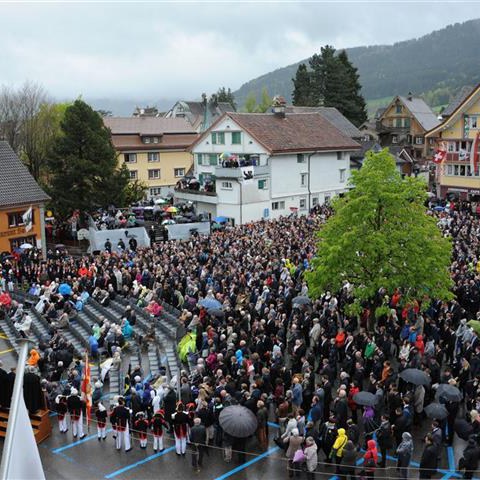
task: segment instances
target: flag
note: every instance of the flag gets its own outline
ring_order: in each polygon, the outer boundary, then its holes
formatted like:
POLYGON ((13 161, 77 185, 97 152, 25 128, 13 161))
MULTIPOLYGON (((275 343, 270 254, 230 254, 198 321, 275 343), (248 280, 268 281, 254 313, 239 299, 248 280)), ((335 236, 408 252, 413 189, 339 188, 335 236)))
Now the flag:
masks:
POLYGON ((25 226, 25 231, 28 232, 32 229, 33 223, 33 211, 31 205, 30 207, 22 216, 23 222, 25 226))
MULTIPOLYGON (((38 480, 45 480, 45 476, 39 452, 26 406, 23 395, 23 385, 20 385, 18 398, 15 414, 11 408, 7 432, 7 438, 4 445, 1 475, 2 479, 21 480, 27 479, 38 480), (8 438, 9 443, 8 454, 6 446, 8 438)), ((23 383, 23 369, 16 377, 15 382, 23 383)))
POLYGON ((435 154, 433 158, 433 162, 436 164, 442 164, 445 159, 447 154, 447 150, 445 142, 442 142, 436 150, 435 154))
POLYGON ((479 158, 478 149, 479 143, 480 131, 476 134, 475 138, 472 143, 472 149, 471 147, 470 157, 471 175, 475 175, 476 172, 478 167, 478 162, 479 158))
POLYGON ((85 364, 82 377, 81 390, 83 402, 85 400, 86 408, 87 426, 89 425, 91 416, 92 398, 91 385, 90 366, 89 361, 88 354, 89 353, 85 352, 85 364))

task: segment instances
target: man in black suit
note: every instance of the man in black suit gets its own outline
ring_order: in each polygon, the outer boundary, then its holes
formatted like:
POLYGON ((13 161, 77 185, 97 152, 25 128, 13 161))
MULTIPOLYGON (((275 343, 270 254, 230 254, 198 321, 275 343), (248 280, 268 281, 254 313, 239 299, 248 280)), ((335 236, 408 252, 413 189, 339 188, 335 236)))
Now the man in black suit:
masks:
POLYGON ((194 420, 194 426, 190 430, 190 442, 193 448, 192 455, 192 466, 196 473, 200 472, 200 468, 202 467, 203 457, 205 450, 206 446, 206 427, 201 423, 201 419, 197 417, 194 420))

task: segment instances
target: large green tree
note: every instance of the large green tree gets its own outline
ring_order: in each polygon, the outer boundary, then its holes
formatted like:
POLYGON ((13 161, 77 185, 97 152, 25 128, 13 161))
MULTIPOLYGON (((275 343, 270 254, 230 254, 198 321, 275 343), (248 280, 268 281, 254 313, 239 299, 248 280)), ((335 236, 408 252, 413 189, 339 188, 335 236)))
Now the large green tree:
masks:
POLYGON ((230 88, 226 89, 225 87, 220 87, 222 88, 219 88, 216 94, 217 100, 219 102, 224 102, 229 103, 236 109, 237 105, 236 104, 234 95, 230 88))
POLYGON ((129 180, 128 171, 125 166, 119 167, 116 153, 111 141, 110 132, 104 125, 102 117, 87 104, 79 99, 66 109, 63 121, 61 123, 62 134, 56 141, 51 158, 49 159, 50 183, 48 190, 53 202, 56 214, 64 219, 77 209, 85 213, 97 207, 104 207, 109 205, 124 206, 129 180))
POLYGON ((385 150, 378 153, 368 152, 362 168, 352 173, 351 183, 352 189, 342 198, 335 199, 333 203, 335 213, 318 232, 319 240, 317 254, 313 262, 312 271, 307 274, 311 296, 318 297, 327 290, 338 292, 347 281, 353 285, 353 302, 350 306, 352 312, 359 312, 362 305, 368 307, 372 313, 369 327, 372 328, 375 315, 385 311, 380 292, 383 287, 387 295, 391 295, 397 287, 403 290, 403 301, 438 299, 444 300, 452 298, 451 288, 452 284, 448 269, 451 259, 451 242, 442 236, 434 218, 427 214, 424 204, 426 197, 426 188, 423 180, 410 177, 403 178, 396 168, 394 158, 385 150))
POLYGON ((302 63, 298 67, 295 78, 292 79, 294 86, 294 90, 292 95, 293 105, 298 106, 315 106, 313 100, 312 96, 311 77, 311 72, 309 72, 306 65, 302 63))

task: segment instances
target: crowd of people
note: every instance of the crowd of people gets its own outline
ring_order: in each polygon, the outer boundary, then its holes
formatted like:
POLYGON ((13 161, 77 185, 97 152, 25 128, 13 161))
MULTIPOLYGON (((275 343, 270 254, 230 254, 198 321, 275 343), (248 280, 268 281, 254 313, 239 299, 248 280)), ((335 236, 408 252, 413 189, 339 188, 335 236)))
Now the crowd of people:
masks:
MULTIPOLYGON (((223 449, 225 461, 232 459, 232 451, 246 452, 246 439, 232 438, 218 424, 221 410, 238 403, 253 411, 258 423, 256 435, 259 448, 265 450, 273 434, 275 443, 285 451, 289 476, 304 470, 309 479, 330 463, 341 478, 373 478, 386 467, 387 454, 396 455, 400 478, 432 478, 438 467, 444 444, 453 445, 456 419, 468 421, 468 441, 460 465, 466 478, 472 478, 480 456, 480 344, 477 333, 466 322, 480 319, 480 221, 467 205, 457 205, 439 213, 432 211, 443 234, 452 238, 453 252, 451 271, 456 299, 450 302, 434 301, 404 305, 401 288, 388 297, 389 314, 378 318, 373 332, 367 329, 367 311, 358 317, 346 315, 344 307, 350 302, 351 286, 347 281, 340 292, 325 292, 319 299, 299 304, 294 298, 308 296, 308 286, 303 276, 315 254, 316 232, 332 212, 328 207, 316 207, 309 215, 288 217, 226 228, 206 238, 197 236, 185 242, 169 241, 146 248, 79 258, 63 257, 44 261, 25 254, 21 258, 2 262, 1 288, 8 290, 8 284, 28 282, 45 301, 41 313, 51 322, 51 338, 39 347, 38 367, 50 392, 50 408, 70 413, 81 437, 81 399, 78 395, 83 362, 74 360, 70 346, 62 335, 62 316, 71 317, 88 295, 107 300, 119 294, 151 313, 151 323, 162 321, 162 301, 179 309, 179 326, 192 340, 179 381, 180 390, 162 381, 149 382, 144 371, 133 371, 127 376, 125 393, 108 408, 101 403, 102 379, 94 379, 100 441, 108 418, 115 428, 117 448, 131 449, 130 430, 138 430, 142 449, 153 427, 154 450, 162 450, 164 429, 174 433, 177 455, 185 455, 187 438, 195 452, 194 468, 200 468, 204 451, 209 445, 223 449), (417 385, 402 380, 400 372, 411 367, 426 372, 430 382, 417 385), (443 405, 448 413, 440 418, 432 417, 426 429, 426 408, 433 403, 443 405), (410 466, 415 446, 424 449, 417 474, 410 466), (461 399, 442 396, 440 384, 459 388, 461 399), (368 406, 354 400, 361 391, 371 393, 375 400, 368 406), (72 293, 65 296, 58 293, 60 283, 71 285, 72 293), (64 378, 60 394, 55 385, 64 378), (274 419, 278 427, 274 429, 268 421, 274 419), (430 433, 416 439, 425 429, 430 433)), ((129 309, 115 326, 106 322, 91 333, 99 346, 120 363, 125 325, 132 335, 136 328, 129 309)), ((20 305, 11 304, 8 313, 17 317, 20 305)))

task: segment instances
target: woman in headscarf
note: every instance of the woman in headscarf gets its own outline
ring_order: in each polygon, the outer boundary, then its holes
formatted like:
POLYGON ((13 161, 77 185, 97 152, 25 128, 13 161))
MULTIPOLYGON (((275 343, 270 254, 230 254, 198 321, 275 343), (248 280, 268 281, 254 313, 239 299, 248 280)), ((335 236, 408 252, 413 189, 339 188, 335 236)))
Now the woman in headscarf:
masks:
POLYGON ((306 446, 304 452, 306 458, 307 480, 314 480, 314 473, 316 469, 318 462, 318 457, 317 450, 318 448, 313 437, 308 436, 305 441, 306 446))
POLYGON ((405 431, 402 435, 402 441, 397 448, 396 452, 398 460, 397 461, 397 467, 399 471, 400 479, 405 480, 408 478, 408 469, 413 452, 414 447, 411 434, 405 431))

